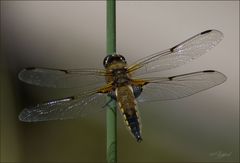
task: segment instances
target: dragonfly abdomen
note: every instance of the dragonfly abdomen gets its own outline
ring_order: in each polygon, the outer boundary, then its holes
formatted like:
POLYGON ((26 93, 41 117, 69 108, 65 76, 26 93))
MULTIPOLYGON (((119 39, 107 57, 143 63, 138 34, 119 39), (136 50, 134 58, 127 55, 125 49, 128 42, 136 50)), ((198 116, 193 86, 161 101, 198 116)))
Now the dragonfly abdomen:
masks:
POLYGON ((143 141, 142 140, 141 133, 139 115, 138 117, 136 102, 132 87, 129 85, 125 85, 127 86, 118 87, 116 90, 116 98, 118 102, 119 107, 122 113, 127 126, 130 130, 133 135, 137 140, 139 142, 143 141))
POLYGON ((131 131, 131 132, 137 140, 139 142, 143 141, 142 140, 140 126, 139 118, 137 114, 137 111, 134 109, 130 109, 135 111, 133 112, 135 113, 131 114, 127 113, 129 112, 124 112, 123 115, 127 125, 131 131))

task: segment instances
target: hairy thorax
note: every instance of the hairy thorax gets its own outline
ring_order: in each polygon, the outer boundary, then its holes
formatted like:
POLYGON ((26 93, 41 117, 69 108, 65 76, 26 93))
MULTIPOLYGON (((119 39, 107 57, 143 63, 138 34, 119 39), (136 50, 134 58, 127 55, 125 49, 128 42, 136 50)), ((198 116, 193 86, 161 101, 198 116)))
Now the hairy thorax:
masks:
POLYGON ((108 68, 107 66, 106 72, 107 70, 107 74, 111 74, 112 75, 107 75, 106 77, 106 81, 109 82, 113 82, 113 84, 115 88, 123 86, 128 85, 130 81, 130 78, 127 72, 127 68, 125 63, 119 62, 113 62, 108 68))

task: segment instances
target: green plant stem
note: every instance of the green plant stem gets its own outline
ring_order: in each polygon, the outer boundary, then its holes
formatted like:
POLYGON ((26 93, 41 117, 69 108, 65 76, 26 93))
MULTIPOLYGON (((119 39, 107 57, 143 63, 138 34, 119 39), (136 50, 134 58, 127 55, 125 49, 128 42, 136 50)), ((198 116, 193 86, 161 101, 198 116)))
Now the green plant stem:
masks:
MULTIPOLYGON (((107 162, 110 163, 117 163, 117 116, 116 103, 117 102, 113 101, 108 105, 107 112, 107 122, 106 120, 107 126, 107 162)), ((116 3, 115 0, 106 0, 107 6, 107 54, 110 55, 116 53, 116 18, 115 7, 116 3)), ((109 96, 108 98, 108 102, 110 100, 109 96)))

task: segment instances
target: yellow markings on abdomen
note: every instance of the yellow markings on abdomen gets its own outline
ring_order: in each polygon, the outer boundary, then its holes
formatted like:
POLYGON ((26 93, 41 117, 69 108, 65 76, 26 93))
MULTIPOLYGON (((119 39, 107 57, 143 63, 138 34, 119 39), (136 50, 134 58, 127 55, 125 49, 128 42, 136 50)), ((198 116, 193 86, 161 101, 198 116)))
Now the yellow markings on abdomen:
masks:
POLYGON ((131 115, 136 114, 137 120, 138 123, 140 128, 140 133, 141 131, 141 127, 140 118, 137 107, 137 102, 134 95, 132 87, 129 85, 125 85, 127 86, 118 87, 115 92, 116 93, 117 101, 119 108, 123 116, 123 118, 127 128, 131 131, 131 126, 129 124, 127 117, 127 115, 131 115))

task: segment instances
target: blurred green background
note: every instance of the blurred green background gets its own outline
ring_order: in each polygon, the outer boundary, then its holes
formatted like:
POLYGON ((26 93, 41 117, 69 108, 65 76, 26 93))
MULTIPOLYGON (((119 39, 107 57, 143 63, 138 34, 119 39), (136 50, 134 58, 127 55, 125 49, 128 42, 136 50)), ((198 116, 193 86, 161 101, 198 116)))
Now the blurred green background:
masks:
MULTIPOLYGON (((144 56, 170 47, 204 30, 214 28, 223 32, 225 36, 224 40, 208 54, 187 65, 177 69, 162 73, 161 75, 171 75, 207 69, 215 69, 225 74, 228 78, 227 83, 184 99, 144 104, 139 105, 143 127, 143 142, 138 144, 125 127, 121 116, 118 114, 118 162, 239 162, 239 2, 216 1, 182 2, 162 2, 158 1, 150 2, 141 2, 119 1, 117 5, 117 51, 125 56, 130 63, 144 56)), ((54 121, 35 123, 25 123, 18 120, 17 116, 24 107, 42 102, 47 100, 71 95, 76 93, 80 90, 62 89, 50 89, 31 86, 20 82, 16 75, 22 68, 32 66, 36 67, 67 68, 102 67, 102 61, 106 54, 105 1, 87 2, 82 1, 76 2, 53 1, 33 2, 1 1, 1 109, 1 162, 105 162, 106 141, 105 112, 74 120, 54 121)))

